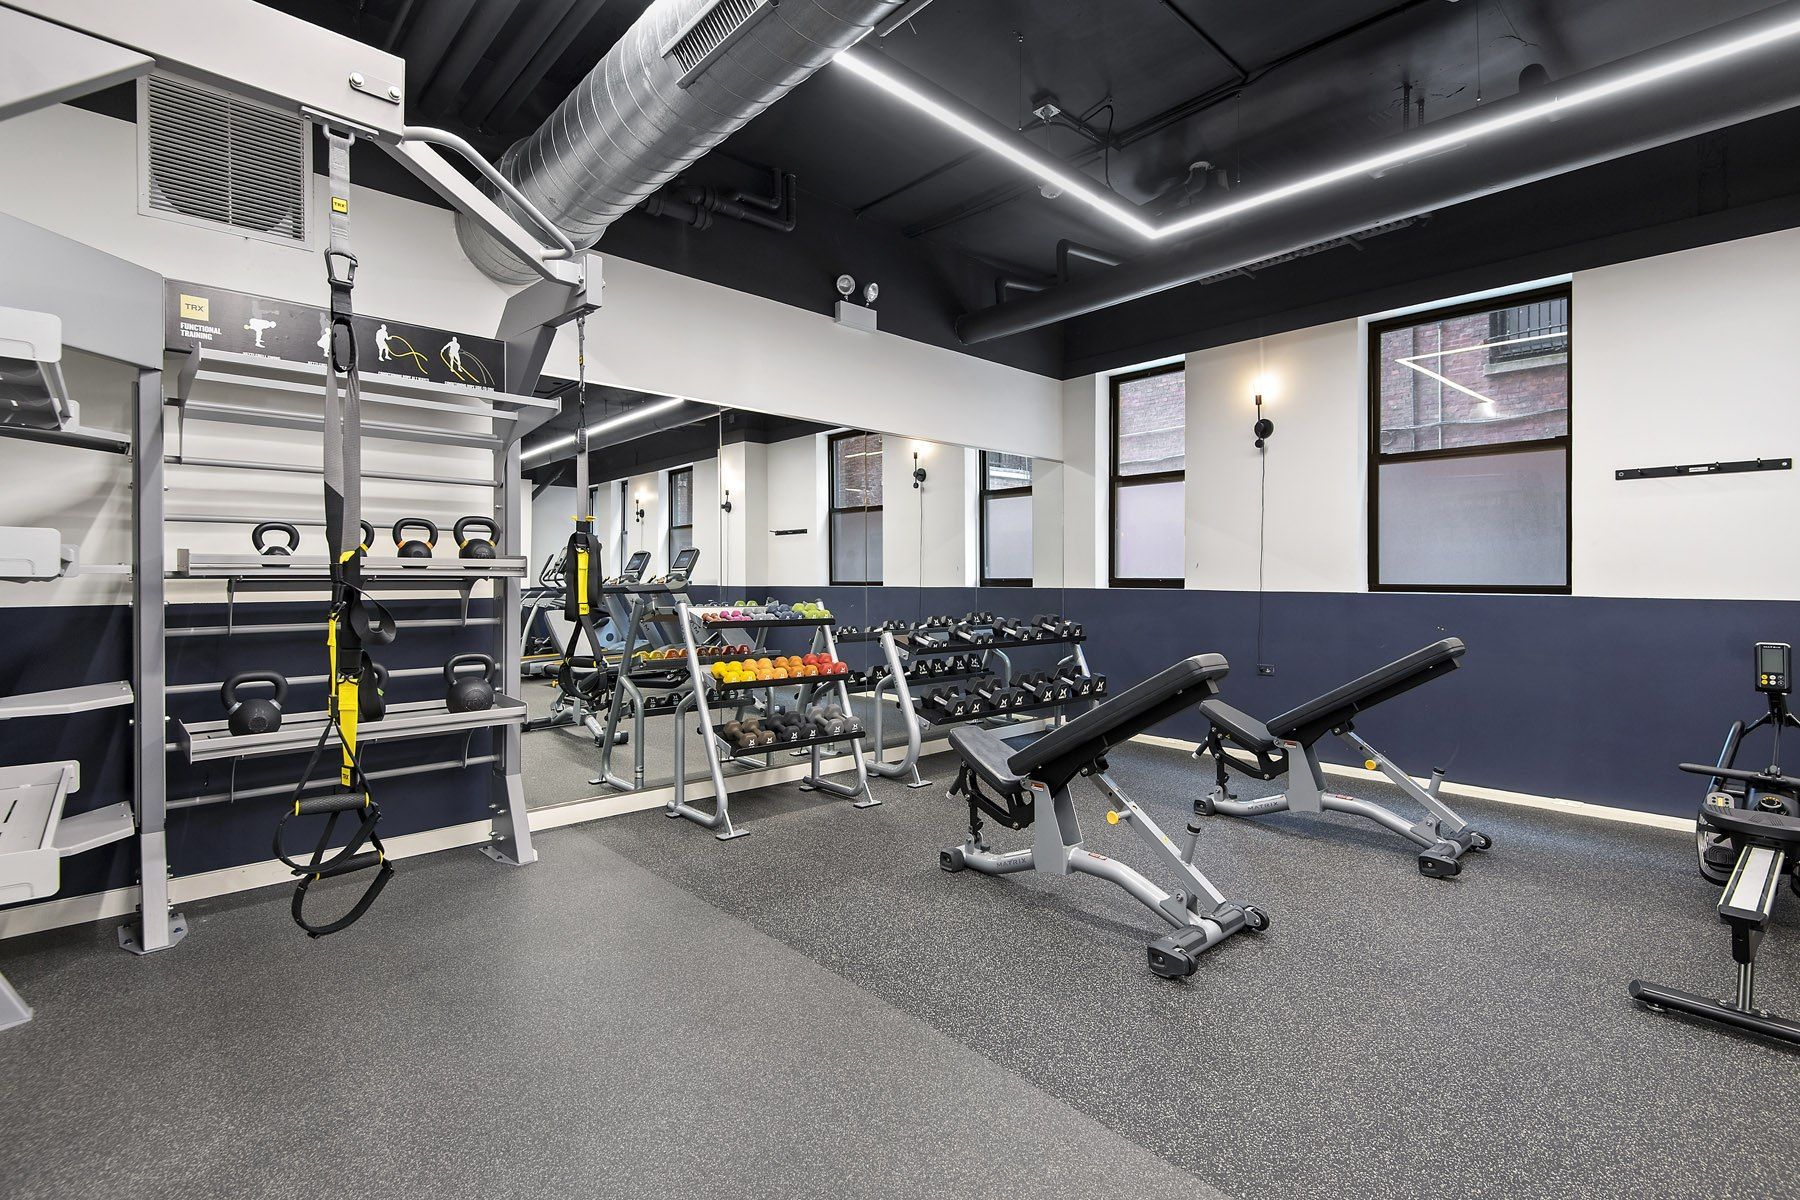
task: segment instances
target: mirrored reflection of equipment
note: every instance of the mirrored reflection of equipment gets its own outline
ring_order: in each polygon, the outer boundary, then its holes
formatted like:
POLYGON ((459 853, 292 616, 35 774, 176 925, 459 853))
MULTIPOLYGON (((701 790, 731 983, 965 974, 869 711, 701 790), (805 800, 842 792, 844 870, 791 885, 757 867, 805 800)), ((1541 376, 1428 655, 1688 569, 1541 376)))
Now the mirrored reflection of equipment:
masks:
POLYGON ((1629 996, 1654 1011, 1671 1011, 1800 1046, 1800 1022, 1755 1007, 1755 959, 1783 879, 1800 895, 1800 877, 1794 870, 1800 855, 1800 777, 1785 774, 1780 764, 1781 731, 1800 726, 1787 701, 1792 687, 1792 649, 1787 643, 1758 643, 1754 650, 1755 686, 1767 699, 1768 711, 1749 723, 1733 722, 1716 765, 1682 763, 1680 770, 1709 778, 1709 787, 1697 817, 1697 847, 1700 871, 1707 880, 1725 885, 1717 907, 1718 917, 1730 928, 1732 956, 1737 968, 1736 988, 1731 1000, 1715 999, 1635 979, 1629 986, 1629 996), (1770 765, 1758 771, 1737 764, 1748 735, 1768 726, 1771 732, 1770 765))

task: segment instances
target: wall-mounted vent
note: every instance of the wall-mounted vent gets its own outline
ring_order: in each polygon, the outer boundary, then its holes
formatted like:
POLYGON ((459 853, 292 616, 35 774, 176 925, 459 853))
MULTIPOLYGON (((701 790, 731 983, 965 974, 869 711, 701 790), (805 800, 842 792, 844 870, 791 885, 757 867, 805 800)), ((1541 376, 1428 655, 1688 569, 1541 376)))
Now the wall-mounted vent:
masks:
POLYGON ((280 111, 198 83, 154 73, 139 82, 139 212, 287 244, 309 247, 309 211, 312 173, 310 128, 301 116, 280 111))
POLYGON ((662 51, 663 57, 672 59, 680 72, 677 84, 684 88, 699 75, 740 36, 774 7, 774 0, 717 0, 694 17, 662 51))

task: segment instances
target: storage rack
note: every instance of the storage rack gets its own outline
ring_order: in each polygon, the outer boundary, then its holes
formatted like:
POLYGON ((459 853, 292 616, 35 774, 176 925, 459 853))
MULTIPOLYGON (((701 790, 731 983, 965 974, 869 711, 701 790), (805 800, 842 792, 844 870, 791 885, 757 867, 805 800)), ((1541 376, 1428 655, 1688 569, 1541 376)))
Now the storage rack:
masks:
POLYGON ((975 720, 1011 724, 1015 715, 1048 714, 1054 721, 1066 717, 1069 704, 1099 700, 1106 692, 1105 676, 1092 674, 1084 654, 1085 633, 1074 629, 1040 637, 1004 638, 994 635, 997 628, 1022 626, 1020 622, 1001 620, 974 623, 943 617, 916 623, 892 622, 864 631, 844 631, 841 641, 876 641, 886 672, 870 671, 854 681, 857 691, 868 693, 874 700, 867 770, 885 777, 903 779, 911 789, 928 785, 918 771, 924 723, 936 729, 975 720), (961 679, 999 677, 1003 688, 1011 688, 1015 670, 1008 650, 1064 646, 1070 650, 1056 663, 1055 672, 1072 680, 1066 694, 1051 700, 1017 704, 1001 709, 979 706, 970 711, 949 712, 920 705, 914 694, 915 685, 936 685, 961 679), (892 696, 906 731, 906 745, 898 761, 886 760, 884 694, 892 696), (929 674, 917 669, 924 658, 953 653, 981 656, 981 669, 929 674), (998 671, 988 667, 990 659, 998 659, 998 671))
POLYGON ((881 804, 870 793, 862 743, 867 735, 859 725, 842 734, 829 734, 746 749, 730 746, 713 720, 713 702, 729 707, 741 718, 760 692, 767 711, 773 710, 776 689, 796 691, 796 711, 805 711, 820 693, 834 693, 844 713, 852 713, 846 676, 770 681, 715 688, 697 650, 712 637, 729 633, 751 634, 745 653, 762 648, 771 629, 813 629, 815 645, 836 659, 835 618, 782 618, 755 614, 728 620, 713 619, 684 600, 677 607, 678 630, 686 651, 688 687, 677 709, 673 789, 666 815, 688 819, 714 831, 720 841, 744 836, 750 830, 733 824, 729 810, 730 792, 723 765, 728 762, 744 771, 764 771, 775 767, 778 752, 804 752, 810 760, 810 771, 799 784, 803 790, 817 790, 852 800, 858 809, 881 804), (696 714, 714 788, 713 812, 703 811, 686 801, 685 734, 683 717, 690 711, 696 714), (824 776, 822 754, 825 748, 845 744, 850 747, 856 779, 854 784, 840 783, 824 776))
MULTIPOLYGON (((686 681, 679 670, 636 667, 634 656, 641 647, 655 649, 672 645, 674 636, 662 631, 688 601, 687 591, 699 551, 691 547, 683 551, 667 575, 649 580, 638 579, 630 566, 643 567, 635 558, 617 582, 602 584, 602 594, 614 624, 625 631, 621 643, 619 664, 614 671, 605 727, 599 740, 601 752, 601 773, 588 782, 624 791, 641 791, 646 781, 645 743, 648 717, 677 714, 682 707, 681 685, 686 681), (633 779, 628 782, 613 769, 617 748, 621 743, 618 725, 628 711, 634 724, 630 738, 624 739, 632 745, 633 779)), ((679 756, 681 737, 675 739, 679 756)))
MULTIPOLYGON (((493 559, 365 557, 364 588, 373 595, 455 592, 461 599, 460 618, 401 618, 401 630, 489 628, 499 675, 493 707, 477 712, 450 712, 442 700, 390 705, 382 720, 361 723, 358 745, 462 735, 462 754, 369 774, 374 780, 485 765, 489 771, 490 839, 481 849, 495 860, 518 866, 534 860, 521 777, 520 732, 526 709, 519 697, 520 593, 528 565, 520 551, 524 499, 519 439, 560 410, 558 400, 367 373, 360 382, 365 406, 429 414, 446 425, 365 419, 364 439, 469 448, 489 452, 491 471, 472 475, 364 471, 363 478, 478 488, 491 496, 481 508, 499 527, 493 559), (491 583, 498 616, 470 617, 470 597, 479 583, 491 583), (482 728, 494 732, 493 753, 471 757, 469 741, 482 728)), ((322 466, 189 456, 162 452, 165 423, 171 411, 179 434, 189 421, 319 431, 323 416, 310 402, 324 400, 325 365, 288 362, 199 348, 186 355, 175 392, 155 409, 156 454, 141 465, 140 501, 158 538, 143 550, 144 574, 163 584, 162 524, 254 524, 263 519, 285 519, 296 525, 323 526, 321 517, 248 518, 162 511, 165 466, 323 476, 322 466), (244 396, 227 403, 197 394, 202 384, 227 385, 244 396)), ((332 583, 325 555, 220 554, 182 548, 166 579, 224 583, 228 602, 226 625, 162 629, 160 595, 154 608, 155 635, 161 637, 243 638, 323 631, 323 622, 240 622, 235 603, 240 594, 289 593, 327 597, 332 583)), ((243 760, 311 754, 326 726, 326 713, 292 713, 273 734, 233 735, 223 720, 176 720, 157 751, 188 763, 224 761, 231 765, 232 785, 226 792, 182 798, 171 806, 184 809, 294 791, 293 785, 238 790, 235 767, 243 760)), ((178 695, 217 691, 219 681, 167 688, 178 695)), ((303 788, 335 787, 335 762, 331 776, 305 780, 303 788)), ((436 667, 392 671, 392 677, 435 675, 436 667)), ((329 683, 323 674, 289 683, 329 683)), ((165 764, 157 764, 166 794, 165 764)))
MULTIPOLYGON (((160 394, 161 278, 153 273, 13 218, 0 216, 0 255, 9 265, 0 282, 0 339, 10 350, 12 404, 0 425, 0 435, 87 451, 123 455, 135 470, 141 456, 133 453, 135 437, 85 426, 61 366, 65 347, 134 368, 139 414, 145 397, 160 394), (106 301, 96 305, 84 289, 96 288, 106 301)), ((61 859, 143 834, 160 839, 162 812, 155 795, 107 805, 68 816, 65 803, 80 786, 80 762, 60 760, 0 768, 0 905, 45 898, 61 889, 61 859)), ((130 566, 82 563, 79 546, 64 545, 58 530, 7 528, 0 554, 9 564, 5 578, 22 583, 50 581, 77 575, 129 575, 130 566)), ((147 704, 132 678, 0 697, 0 722, 133 707, 141 730, 147 704)), ((33 1012, 0 975, 0 1030, 30 1021, 33 1012)), ((148 882, 144 894, 155 895, 157 882, 148 882)))

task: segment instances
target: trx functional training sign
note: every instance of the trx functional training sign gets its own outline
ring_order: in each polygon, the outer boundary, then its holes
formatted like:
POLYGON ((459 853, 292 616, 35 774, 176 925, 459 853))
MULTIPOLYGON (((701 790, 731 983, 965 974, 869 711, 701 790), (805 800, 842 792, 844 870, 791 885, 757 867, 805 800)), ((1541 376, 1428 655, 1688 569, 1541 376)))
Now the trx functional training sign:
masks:
MULTIPOLYGON (((329 313, 320 307, 171 279, 165 283, 165 346, 172 351, 185 351, 198 344, 210 349, 298 362, 325 363, 329 313)), ((489 337, 424 327, 402 321, 356 314, 352 318, 365 376, 384 374, 492 389, 504 378, 504 343, 489 337)))

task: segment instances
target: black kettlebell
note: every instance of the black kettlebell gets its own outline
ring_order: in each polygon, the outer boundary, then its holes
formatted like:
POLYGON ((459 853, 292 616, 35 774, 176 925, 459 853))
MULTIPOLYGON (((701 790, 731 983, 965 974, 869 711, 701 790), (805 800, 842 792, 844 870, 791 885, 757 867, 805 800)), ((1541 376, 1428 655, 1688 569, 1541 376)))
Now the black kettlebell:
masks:
POLYGON ((284 557, 291 556, 297 548, 300 535, 298 528, 290 523, 278 521, 269 521, 257 525, 252 531, 251 535, 254 547, 259 554, 270 557, 284 557), (271 545, 266 543, 266 536, 273 532, 281 532, 287 536, 287 545, 271 545))
POLYGON ((398 556, 402 558, 430 558, 439 535, 438 527, 432 522, 424 518, 406 517, 396 522, 392 528, 392 537, 396 544, 398 556), (409 527, 427 530, 427 539, 423 541, 404 537, 403 531, 409 527))
POLYGON ((385 687, 389 679, 388 669, 365 654, 358 682, 359 713, 360 719, 365 722, 378 722, 384 718, 386 709, 385 687))
POLYGON ((453 536, 459 546, 459 557, 463 559, 490 560, 497 557, 497 548, 494 541, 500 534, 499 526, 492 518, 472 514, 457 521, 453 530, 453 536), (473 527, 479 527, 487 531, 489 538, 474 538, 469 536, 467 531, 473 527))
POLYGON ((371 550, 375 539, 375 528, 366 520, 361 520, 360 524, 361 530, 361 540, 359 548, 365 555, 371 550))
POLYGON ((288 693, 288 684, 283 676, 271 672, 238 674, 225 681, 221 689, 220 698, 227 711, 227 724, 232 733, 239 736, 275 732, 282 726, 282 706, 288 693), (274 687, 274 696, 269 699, 258 697, 239 700, 237 693, 241 687, 266 682, 274 687))
POLYGON ((446 705, 450 712, 474 712, 489 709, 494 704, 495 692, 492 677, 495 670, 495 663, 489 656, 478 653, 462 653, 451 658, 444 667, 444 676, 447 687, 446 705), (469 667, 478 667, 481 674, 463 673, 469 667))

